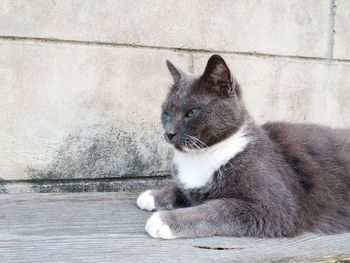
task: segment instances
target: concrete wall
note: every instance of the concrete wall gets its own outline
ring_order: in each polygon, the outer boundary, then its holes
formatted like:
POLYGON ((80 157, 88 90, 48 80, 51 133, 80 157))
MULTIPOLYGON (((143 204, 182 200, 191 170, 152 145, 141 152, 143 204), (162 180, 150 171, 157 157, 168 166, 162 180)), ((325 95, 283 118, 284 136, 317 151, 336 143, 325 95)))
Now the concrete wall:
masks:
POLYGON ((108 191, 141 188, 153 184, 162 184, 169 171, 170 149, 163 140, 159 118, 161 105, 171 81, 165 65, 165 59, 169 59, 175 64, 192 73, 201 73, 210 54, 219 53, 226 58, 233 72, 242 85, 246 103, 252 114, 259 123, 269 120, 284 120, 320 123, 338 127, 350 127, 350 0, 294 0, 170 1, 152 0, 148 1, 92 0, 81 1, 65 0, 58 1, 36 0, 2 0, 0 7, 0 192, 108 191))

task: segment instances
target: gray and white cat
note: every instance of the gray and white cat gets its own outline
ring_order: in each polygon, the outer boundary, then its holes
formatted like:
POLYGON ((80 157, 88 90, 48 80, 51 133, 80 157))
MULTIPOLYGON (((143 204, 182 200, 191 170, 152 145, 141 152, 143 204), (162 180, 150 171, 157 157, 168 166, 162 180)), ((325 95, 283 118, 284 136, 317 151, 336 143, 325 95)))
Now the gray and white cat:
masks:
POLYGON ((350 131, 345 129, 334 129, 313 125, 301 125, 286 123, 267 123, 261 127, 257 126, 249 115, 243 103, 240 86, 231 73, 224 60, 219 55, 213 55, 209 60, 203 74, 199 77, 187 75, 167 60, 167 65, 174 79, 174 83, 162 108, 162 119, 166 140, 174 146, 173 175, 177 183, 159 190, 148 190, 139 196, 137 203, 140 208, 151 211, 162 210, 153 214, 146 224, 146 230, 151 237, 167 239, 211 236, 213 235, 267 237, 295 236, 306 231, 322 233, 337 233, 350 230, 350 131))

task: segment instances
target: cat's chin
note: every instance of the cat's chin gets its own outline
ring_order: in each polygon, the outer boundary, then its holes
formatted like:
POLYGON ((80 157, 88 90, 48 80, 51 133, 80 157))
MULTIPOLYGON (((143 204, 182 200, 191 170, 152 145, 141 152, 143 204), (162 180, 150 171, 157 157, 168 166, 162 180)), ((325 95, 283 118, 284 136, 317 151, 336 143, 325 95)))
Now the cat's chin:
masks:
POLYGON ((183 145, 174 145, 175 149, 179 151, 184 152, 184 153, 193 151, 193 149, 191 149, 183 145))
POLYGON ((176 144, 172 145, 176 148, 175 149, 183 152, 187 152, 185 151, 188 150, 185 146, 181 145, 174 145, 176 144))
POLYGON ((184 153, 192 152, 196 150, 197 149, 192 149, 182 145, 174 145, 175 149, 184 153))

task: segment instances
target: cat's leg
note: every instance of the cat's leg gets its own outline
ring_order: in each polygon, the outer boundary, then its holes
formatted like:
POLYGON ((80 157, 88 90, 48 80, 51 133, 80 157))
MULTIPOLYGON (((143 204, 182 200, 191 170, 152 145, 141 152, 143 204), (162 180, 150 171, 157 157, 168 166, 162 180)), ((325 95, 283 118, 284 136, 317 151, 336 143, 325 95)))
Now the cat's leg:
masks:
POLYGON ((193 207, 176 209, 171 211, 162 211, 154 213, 146 223, 146 232, 154 238, 170 239, 177 238, 206 237, 215 235, 228 236, 269 236, 262 227, 266 222, 261 216, 261 210, 257 206, 245 201, 236 199, 217 199, 208 201, 206 203, 193 207))
POLYGON ((174 209, 175 207, 186 206, 186 198, 178 187, 174 184, 169 186, 166 186, 159 190, 148 190, 144 192, 138 197, 137 202, 138 207, 144 210, 150 211, 159 210, 165 210, 174 209))

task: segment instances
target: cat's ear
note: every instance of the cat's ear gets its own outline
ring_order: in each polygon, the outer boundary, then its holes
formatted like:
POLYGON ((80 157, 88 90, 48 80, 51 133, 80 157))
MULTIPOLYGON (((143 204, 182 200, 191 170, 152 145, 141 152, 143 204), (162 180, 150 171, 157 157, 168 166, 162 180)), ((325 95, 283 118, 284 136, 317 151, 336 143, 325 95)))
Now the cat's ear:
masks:
POLYGON ((169 60, 166 60, 166 63, 169 70, 173 78, 174 82, 175 83, 179 81, 185 74, 181 69, 179 69, 172 64, 169 60))
POLYGON ((211 82, 216 85, 221 82, 222 83, 228 82, 227 83, 231 82, 231 74, 229 69, 227 65, 222 57, 218 55, 212 55, 209 59, 208 61, 204 72, 202 78, 209 82, 211 82))
POLYGON ((211 83, 214 87, 219 88, 221 93, 223 93, 228 96, 233 94, 237 94, 240 98, 240 89, 237 81, 231 74, 230 70, 222 57, 216 54, 211 56, 208 61, 204 72, 201 78, 205 81, 211 83))

